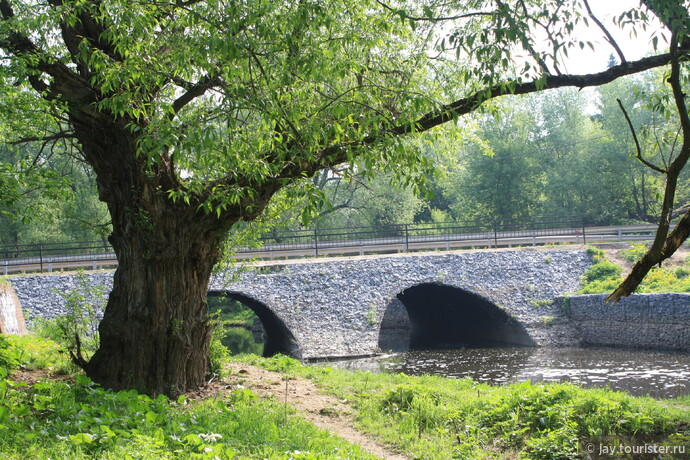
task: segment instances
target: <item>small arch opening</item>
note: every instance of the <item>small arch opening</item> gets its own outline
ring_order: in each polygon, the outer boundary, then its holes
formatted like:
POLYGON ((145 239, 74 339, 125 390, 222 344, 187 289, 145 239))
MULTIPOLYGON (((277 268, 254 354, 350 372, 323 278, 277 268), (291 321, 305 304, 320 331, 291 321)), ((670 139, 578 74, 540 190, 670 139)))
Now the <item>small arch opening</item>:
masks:
POLYGON ((522 325, 507 313, 485 298, 466 290, 436 283, 425 283, 407 289, 398 294, 387 307, 383 315, 379 337, 379 349, 386 351, 400 351, 442 348, 515 346, 532 346, 536 345, 522 325))
POLYGON ((282 320, 262 302, 240 293, 229 291, 209 291, 208 295, 209 307, 209 312, 220 311, 221 317, 231 317, 231 324, 235 322, 234 326, 240 326, 244 331, 237 331, 233 334, 227 334, 222 342, 234 353, 253 353, 268 357, 278 354, 283 354, 294 358, 301 359, 301 352, 298 344, 293 335, 282 320))

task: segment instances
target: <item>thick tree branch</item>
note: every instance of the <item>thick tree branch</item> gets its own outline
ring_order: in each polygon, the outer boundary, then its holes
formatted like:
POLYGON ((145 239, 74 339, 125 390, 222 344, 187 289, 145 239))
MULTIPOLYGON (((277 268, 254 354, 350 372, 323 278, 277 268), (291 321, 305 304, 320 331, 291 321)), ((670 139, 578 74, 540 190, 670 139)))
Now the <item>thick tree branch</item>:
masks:
POLYGON ((655 266, 672 256, 675 252, 686 240, 690 234, 690 212, 686 212, 671 232, 663 241, 663 246, 661 250, 653 252, 649 251, 634 265, 630 273, 614 292, 607 297, 605 302, 617 302, 623 297, 630 295, 636 290, 650 270, 655 266))
POLYGON ((187 90, 184 94, 177 98, 172 104, 173 114, 171 114, 171 118, 179 112, 183 108, 195 99, 201 96, 210 89, 222 85, 222 80, 217 76, 205 76, 198 81, 197 83, 189 85, 185 85, 187 90))
MULTIPOLYGON (((454 119, 459 115, 463 115, 469 113, 488 100, 498 97, 512 94, 516 95, 532 93, 546 89, 552 89, 571 86, 580 88, 600 86, 622 77, 665 65, 671 62, 671 54, 667 53, 619 64, 599 73, 579 75, 568 74, 560 75, 549 75, 538 81, 510 84, 499 84, 485 90, 476 92, 472 95, 443 106, 438 109, 423 116, 413 123, 402 124, 388 131, 388 133, 396 135, 425 131, 454 119)), ((690 48, 682 50, 687 53, 690 48)), ((373 139, 366 143, 372 143, 373 139)))
MULTIPOLYGON (((108 40, 104 38, 104 32, 106 32, 106 27, 90 13, 86 11, 87 6, 81 6, 81 11, 77 14, 78 21, 76 21, 74 26, 69 26, 64 22, 60 24, 63 39, 71 54, 73 62, 78 65, 82 65, 78 46, 82 39, 87 39, 92 47, 101 51, 115 61, 124 61, 123 57, 108 40)), ((100 0, 93 0, 88 4, 88 8, 97 9, 102 5, 100 0)), ((54 7, 59 7, 64 6, 63 0, 49 0, 49 4, 54 7)))
MULTIPOLYGON (((89 116, 96 116, 97 112, 93 104, 96 100, 96 95, 87 80, 71 71, 70 69, 55 58, 48 55, 40 49, 26 36, 18 32, 12 32, 0 37, 0 48, 4 48, 16 56, 26 58, 30 67, 37 74, 29 76, 29 81, 33 88, 47 100, 55 100, 58 96, 62 96, 64 100, 80 108, 74 112, 87 112, 89 116), (49 86, 39 77, 40 73, 45 73, 54 78, 49 86)), ((0 18, 5 21, 11 21, 14 17, 14 12, 8 0, 0 0, 0 18)))
MULTIPOLYGON (((33 55, 39 57, 39 65, 42 60, 38 48, 25 36, 17 32, 11 32, 4 36, 0 36, 0 47, 9 51, 16 55, 33 55)), ((15 16, 12 6, 8 0, 0 0, 0 15, 4 21, 11 21, 15 16)), ((48 85, 40 78, 36 75, 30 75, 28 79, 32 87, 39 93, 45 93, 48 89, 48 85)))

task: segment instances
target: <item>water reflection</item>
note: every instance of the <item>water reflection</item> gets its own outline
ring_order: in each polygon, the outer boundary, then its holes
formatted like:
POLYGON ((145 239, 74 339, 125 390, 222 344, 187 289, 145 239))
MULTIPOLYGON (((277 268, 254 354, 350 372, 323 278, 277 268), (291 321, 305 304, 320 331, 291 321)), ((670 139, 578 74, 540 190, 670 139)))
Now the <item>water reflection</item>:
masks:
POLYGON ((224 345, 230 350, 231 354, 251 354, 262 355, 264 346, 262 341, 257 342, 255 335, 249 329, 238 327, 229 327, 225 329, 221 342, 224 345))
POLYGON ((329 366, 373 371, 400 372, 410 375, 432 374, 455 378, 468 377, 480 382, 494 384, 507 384, 527 381, 538 382, 572 382, 587 388, 600 387, 623 391, 638 396, 650 396, 660 398, 672 398, 690 394, 690 355, 658 352, 604 349, 492 348, 463 349, 414 351, 381 357, 328 363, 329 366))

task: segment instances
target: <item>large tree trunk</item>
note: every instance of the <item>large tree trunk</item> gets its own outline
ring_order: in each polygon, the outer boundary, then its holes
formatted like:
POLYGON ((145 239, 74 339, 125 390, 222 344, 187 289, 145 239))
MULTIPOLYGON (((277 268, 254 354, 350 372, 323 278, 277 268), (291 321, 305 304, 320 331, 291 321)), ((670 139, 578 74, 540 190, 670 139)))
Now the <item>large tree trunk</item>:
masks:
POLYGON ((103 319, 99 327, 100 347, 89 362, 80 362, 89 377, 105 387, 115 390, 133 388, 152 394, 177 394, 203 385, 209 370, 208 350, 211 334, 207 305, 207 290, 212 270, 219 258, 229 219, 222 221, 198 209, 198 203, 173 202, 166 193, 178 185, 172 165, 162 163, 146 165, 144 155, 136 155, 136 142, 131 133, 113 126, 89 126, 82 139, 86 158, 96 171, 100 198, 107 203, 112 220, 113 232, 109 239, 114 248, 119 264, 103 319), (105 145, 101 143, 103 139, 110 141, 105 145))
POLYGON ((218 259, 222 236, 176 213, 174 205, 164 203, 165 198, 157 203, 161 208, 159 215, 148 220, 144 209, 137 210, 126 220, 135 220, 124 228, 115 224, 112 240, 119 262, 104 318, 99 327, 100 348, 85 367, 88 375, 95 381, 111 389, 135 388, 153 394, 163 393, 172 395, 203 385, 209 369, 208 349, 211 333, 208 318, 207 291, 212 269, 218 259))

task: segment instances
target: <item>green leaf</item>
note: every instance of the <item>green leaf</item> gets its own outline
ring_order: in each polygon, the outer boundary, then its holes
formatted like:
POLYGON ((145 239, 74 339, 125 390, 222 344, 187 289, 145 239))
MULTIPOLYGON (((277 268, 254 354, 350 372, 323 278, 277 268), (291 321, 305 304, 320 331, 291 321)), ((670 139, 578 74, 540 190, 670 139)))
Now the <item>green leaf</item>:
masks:
POLYGON ((186 436, 183 439, 185 442, 194 446, 198 446, 204 443, 203 442, 203 441, 198 435, 194 434, 190 434, 186 436))
POLYGON ((85 386, 89 386, 93 385, 93 381, 88 377, 83 375, 76 375, 75 378, 75 384, 85 386))
POLYGON ((117 435, 111 428, 105 425, 101 425, 100 428, 103 433, 104 433, 105 437, 109 438, 116 437, 117 435))
POLYGON ((89 444, 93 443, 95 439, 94 436, 88 433, 77 433, 79 434, 69 436, 70 441, 77 445, 84 444, 89 444))

